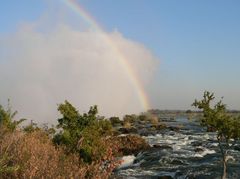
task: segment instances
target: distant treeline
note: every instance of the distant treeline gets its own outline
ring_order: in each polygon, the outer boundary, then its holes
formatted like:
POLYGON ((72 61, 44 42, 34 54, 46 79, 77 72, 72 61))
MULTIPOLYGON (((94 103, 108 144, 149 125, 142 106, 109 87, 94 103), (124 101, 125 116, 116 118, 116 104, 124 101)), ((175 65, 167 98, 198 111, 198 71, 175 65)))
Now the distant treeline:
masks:
MULTIPOLYGON (((198 110, 189 110, 191 109, 185 110, 166 110, 154 109, 150 109, 146 112, 153 114, 177 114, 192 113, 202 113, 202 111, 198 110)), ((236 113, 240 114, 240 110, 227 110, 227 113, 236 113)))

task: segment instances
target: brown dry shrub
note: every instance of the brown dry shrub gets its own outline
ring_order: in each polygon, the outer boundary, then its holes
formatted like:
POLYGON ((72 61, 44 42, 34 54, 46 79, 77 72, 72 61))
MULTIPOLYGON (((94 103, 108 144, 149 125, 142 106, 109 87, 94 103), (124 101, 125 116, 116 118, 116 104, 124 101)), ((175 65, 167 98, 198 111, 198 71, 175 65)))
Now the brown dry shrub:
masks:
POLYGON ((152 116, 150 119, 151 124, 154 126, 158 126, 159 124, 158 118, 156 116, 152 116))
POLYGON ((127 129, 132 127, 132 124, 128 121, 124 121, 123 126, 124 128, 128 128, 127 129))
POLYGON ((114 143, 118 144, 118 155, 130 155, 132 154, 137 155, 140 151, 144 151, 150 148, 149 144, 140 136, 138 135, 127 135, 125 136, 115 136, 108 139, 109 141, 109 143, 114 143))
MULTIPOLYGON (((24 133, 20 131, 9 132, 5 130, 4 131, 0 129, 0 160, 2 156, 7 156, 7 161, 5 162, 5 166, 10 167, 14 167, 15 170, 7 171, 0 173, 0 178, 107 178, 112 174, 112 170, 120 163, 114 159, 113 154, 113 148, 109 147, 107 149, 107 153, 101 161, 97 161, 89 165, 82 162, 78 155, 72 154, 66 155, 61 148, 56 148, 46 134, 42 131, 37 131, 30 133, 24 133)), ((110 146, 106 143, 105 141, 106 146, 110 146)))
POLYGON ((17 171, 19 168, 19 166, 14 164, 12 161, 14 157, 10 154, 11 147, 15 146, 16 144, 16 140, 17 142, 20 137, 20 135, 18 135, 18 132, 15 132, 16 135, 12 135, 14 134, 7 128, 1 125, 0 128, 0 179, 5 174, 11 173, 17 171))

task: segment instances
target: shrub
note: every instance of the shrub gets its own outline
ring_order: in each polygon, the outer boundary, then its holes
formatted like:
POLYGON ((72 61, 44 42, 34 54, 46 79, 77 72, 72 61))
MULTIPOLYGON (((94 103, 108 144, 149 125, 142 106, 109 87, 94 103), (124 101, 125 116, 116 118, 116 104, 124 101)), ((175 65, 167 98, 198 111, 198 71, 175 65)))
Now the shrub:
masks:
POLYGON ((90 163, 93 161, 102 160, 106 154, 109 147, 109 144, 106 144, 105 139, 107 136, 112 134, 112 127, 109 121, 103 120, 99 121, 96 121, 89 126, 84 129, 81 134, 81 138, 79 141, 78 145, 78 149, 80 153, 80 155, 84 160, 86 162, 90 163))
POLYGON ((113 127, 114 125, 114 127, 118 125, 122 125, 122 121, 118 118, 120 117, 110 117, 109 119, 112 125, 113 127))
POLYGON ((127 135, 125 136, 115 136, 108 139, 109 143, 115 143, 119 145, 118 154, 116 155, 126 155, 137 154, 141 151, 142 151, 146 150, 150 148, 149 144, 141 137, 137 135, 127 135))
POLYGON ((11 108, 9 100, 8 99, 8 104, 7 109, 4 109, 3 106, 0 105, 0 126, 4 126, 9 129, 13 131, 14 130, 15 130, 17 126, 25 120, 27 119, 20 119, 19 121, 15 121, 13 120, 15 116, 17 113, 17 111, 12 112, 12 108, 11 108))
POLYGON ((59 145, 64 146, 66 153, 77 153, 80 159, 87 163, 91 163, 95 161, 101 160, 106 153, 108 148, 103 141, 105 137, 112 134, 112 126, 109 120, 105 120, 104 118, 99 119, 97 116, 97 106, 90 107, 89 112, 81 115, 69 102, 65 101, 65 104, 60 104, 58 109, 63 116, 57 121, 59 122, 58 127, 62 129, 62 131, 56 135, 53 139, 54 143, 59 145))
MULTIPOLYGON (((79 156, 75 154, 70 154, 66 155, 62 148, 56 148, 52 143, 47 134, 41 130, 40 130, 29 133, 24 133, 20 131, 9 132, 5 132, 3 136, 1 136, 0 141, 0 156, 8 156, 4 158, 2 157, 0 161, 6 160, 0 164, 0 170, 2 178, 108 178, 111 174, 112 170, 120 163, 115 160, 112 154, 113 148, 107 147, 106 155, 102 156, 101 160, 97 160, 90 165, 79 161, 79 156)), ((104 146, 108 144, 103 142, 104 146)))

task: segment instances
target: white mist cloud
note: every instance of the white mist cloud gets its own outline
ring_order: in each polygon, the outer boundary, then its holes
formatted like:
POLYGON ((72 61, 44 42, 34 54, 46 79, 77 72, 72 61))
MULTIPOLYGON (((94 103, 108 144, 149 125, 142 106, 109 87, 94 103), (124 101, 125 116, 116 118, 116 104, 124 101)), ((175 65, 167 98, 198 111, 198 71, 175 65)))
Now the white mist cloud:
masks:
MULTIPOLYGON (((68 26, 64 25, 60 25, 50 32, 39 31, 34 27, 25 25, 19 29, 16 33, 8 35, 4 37, 0 37, 0 79, 1 83, 0 92, 0 102, 3 103, 9 98, 13 107, 19 111, 19 117, 25 117, 40 122, 54 122, 57 117, 57 105, 67 99, 81 111, 79 112, 87 111, 91 105, 97 104, 101 115, 111 116, 114 115, 122 115, 128 113, 136 113, 144 110, 135 89, 129 79, 129 75, 119 62, 117 54, 105 39, 101 33, 89 30, 79 31, 68 26)), ((145 86, 150 80, 158 61, 147 48, 140 44, 126 38, 118 32, 112 32, 105 34, 115 45, 126 58, 138 77, 145 86)))

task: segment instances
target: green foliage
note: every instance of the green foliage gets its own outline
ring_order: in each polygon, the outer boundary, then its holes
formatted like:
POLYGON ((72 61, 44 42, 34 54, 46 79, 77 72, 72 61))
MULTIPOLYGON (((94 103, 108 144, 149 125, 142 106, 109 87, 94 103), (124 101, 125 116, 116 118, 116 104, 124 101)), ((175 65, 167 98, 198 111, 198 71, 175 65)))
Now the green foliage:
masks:
POLYGON ((214 94, 207 91, 204 94, 203 99, 200 101, 195 100, 194 104, 193 102, 193 106, 194 106, 202 110, 203 110, 203 118, 200 120, 202 125, 206 127, 211 128, 217 131, 218 138, 224 138, 227 143, 231 139, 239 139, 240 135, 239 134, 239 126, 240 122, 238 118, 233 117, 227 113, 226 105, 222 103, 222 99, 213 106, 212 108, 211 103, 214 99, 215 99, 214 94))
POLYGON ((107 151, 106 152, 106 147, 103 140, 105 139, 102 137, 105 137, 112 134, 112 127, 110 122, 106 120, 101 120, 99 121, 95 121, 90 125, 83 130, 81 136, 81 141, 78 145, 79 148, 81 157, 83 157, 84 161, 90 163, 93 161, 95 161, 99 160, 103 157, 104 157, 107 151))
POLYGON ((37 125, 37 124, 31 121, 31 123, 30 124, 25 126, 23 129, 23 131, 28 132, 26 133, 31 133, 35 131, 39 131, 40 129, 37 125))
POLYGON ((217 133, 217 138, 221 152, 223 160, 223 173, 222 178, 226 178, 227 161, 227 157, 226 157, 228 150, 232 148, 240 138, 240 118, 234 117, 228 114, 227 112, 226 105, 222 103, 222 99, 214 105, 210 103, 215 99, 214 94, 207 91, 205 91, 203 97, 203 99, 199 101, 197 99, 192 105, 203 111, 203 117, 200 119, 201 125, 206 127, 209 129, 211 129, 217 133))
POLYGON ((96 113, 97 115, 97 106, 90 107, 90 109, 88 113, 84 113, 83 115, 79 114, 75 107, 71 105, 68 101, 63 102, 65 103, 59 105, 58 110, 62 115, 62 118, 58 119, 58 126, 56 127, 63 129, 61 132, 54 137, 54 142, 58 144, 62 144, 66 145, 69 150, 70 148, 70 151, 77 151, 76 147, 79 139, 80 139, 82 130, 90 125, 97 118, 96 113))
POLYGON ((133 114, 131 115, 125 115, 123 118, 124 124, 126 122, 131 123, 135 123, 133 122, 137 121, 137 116, 133 114))
POLYGON ((139 120, 143 121, 147 121, 148 118, 147 117, 145 114, 141 114, 140 116, 139 114, 139 120))
POLYGON ((63 116, 62 118, 58 119, 59 125, 58 123, 58 127, 60 127, 64 129, 82 130, 87 126, 93 121, 96 120, 97 116, 96 116, 98 112, 97 107, 98 106, 94 106, 90 107, 90 109, 88 113, 83 113, 85 114, 81 115, 79 113, 74 106, 73 106, 67 101, 65 101, 65 103, 59 105, 58 110, 63 116))
POLYGON ((62 118, 58 119, 58 128, 63 129, 56 135, 55 135, 53 139, 54 143, 65 146, 67 152, 74 152, 79 153, 80 157, 84 159, 84 161, 90 163, 95 160, 102 156, 103 151, 101 143, 103 137, 111 134, 112 128, 112 124, 108 121, 103 119, 99 120, 97 116, 98 111, 96 106, 90 107, 90 110, 88 112, 81 115, 76 109, 75 107, 71 105, 68 101, 63 102, 65 103, 59 105, 58 110, 62 114, 62 118))
POLYGON ((50 128, 46 123, 42 128, 42 129, 50 138, 54 138, 52 137, 56 134, 56 130, 54 126, 52 125, 50 128))
POLYGON ((192 113, 192 111, 190 110, 186 110, 186 113, 192 113))
POLYGON ((143 112, 145 113, 141 113, 138 117, 139 120, 144 121, 150 121, 151 122, 154 117, 156 119, 157 116, 152 114, 149 112, 143 112))
POLYGON ((114 126, 121 125, 122 123, 122 121, 118 118, 120 117, 110 117, 109 119, 113 127, 114 126))
POLYGON ((39 128, 36 123, 32 122, 28 125, 15 131, 18 124, 24 120, 16 121, 12 121, 17 112, 11 112, 10 104, 6 110, 0 105, 0 178, 67 178, 108 178, 111 174, 112 170, 120 163, 114 159, 113 154, 116 149, 117 151, 117 146, 107 143, 106 139, 110 135, 112 135, 112 126, 109 120, 105 120, 104 117, 97 116, 97 106, 90 107, 90 110, 86 113, 80 114, 69 102, 65 101, 64 103, 59 105, 58 109, 62 116, 58 121, 58 132, 55 136, 56 131, 54 127, 49 127, 46 124, 39 128), (53 145, 52 141, 60 146, 53 145))
POLYGON ((8 154, 3 154, 5 155, 0 156, 0 177, 2 174, 11 173, 12 173, 18 170, 19 168, 19 166, 17 165, 13 166, 9 166, 11 159, 12 158, 6 155, 8 154))
POLYGON ((132 128, 133 124, 138 120, 138 116, 134 114, 130 115, 125 115, 123 118, 123 124, 124 128, 132 128))
POLYGON ((12 109, 10 105, 10 101, 8 99, 8 104, 7 109, 4 109, 3 106, 0 105, 0 125, 2 125, 6 127, 11 130, 17 129, 15 128, 21 123, 27 119, 21 119, 18 121, 13 121, 13 118, 16 116, 17 112, 17 111, 12 112, 12 109))

